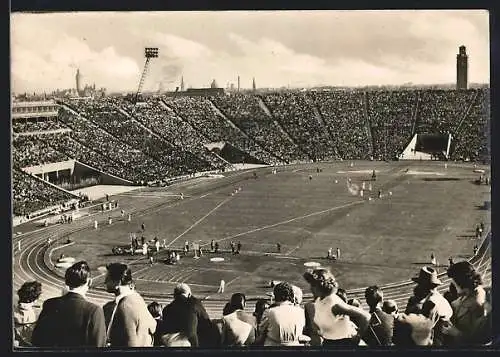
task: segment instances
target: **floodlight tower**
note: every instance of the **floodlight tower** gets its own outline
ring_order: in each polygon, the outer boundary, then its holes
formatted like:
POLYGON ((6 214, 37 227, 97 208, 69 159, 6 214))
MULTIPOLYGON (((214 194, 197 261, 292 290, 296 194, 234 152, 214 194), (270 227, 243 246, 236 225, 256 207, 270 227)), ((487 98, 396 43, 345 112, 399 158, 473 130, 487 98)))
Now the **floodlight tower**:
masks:
POLYGON ((153 58, 158 58, 158 48, 156 47, 146 47, 145 50, 145 62, 144 67, 139 83, 138 88, 135 99, 135 103, 136 101, 137 103, 138 97, 141 93, 142 87, 144 83, 147 73, 149 66, 150 60, 153 58))

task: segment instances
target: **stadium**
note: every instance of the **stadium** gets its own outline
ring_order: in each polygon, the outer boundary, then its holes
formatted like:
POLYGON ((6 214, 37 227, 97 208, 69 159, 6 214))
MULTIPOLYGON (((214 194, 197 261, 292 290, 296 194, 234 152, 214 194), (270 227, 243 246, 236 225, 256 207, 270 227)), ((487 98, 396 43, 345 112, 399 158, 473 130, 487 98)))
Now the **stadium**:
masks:
POLYGON ((489 137, 489 88, 455 89, 415 88, 370 89, 366 88, 228 92, 220 88, 179 91, 163 94, 141 92, 142 77, 137 92, 129 95, 84 95, 77 76, 75 96, 29 101, 12 101, 13 297, 25 282, 35 280, 43 284, 42 300, 62 295, 66 270, 76 261, 86 260, 91 268, 92 284, 86 299, 101 306, 114 298, 106 290, 106 265, 122 261, 132 269, 134 287, 148 304, 154 301, 167 306, 173 299, 174 287, 186 282, 214 322, 221 320, 223 308, 235 292, 246 294, 246 312, 253 313, 257 299, 273 300, 273 288, 285 280, 304 290, 304 303, 314 300, 303 274, 307 269, 320 267, 330 269, 349 299, 358 299, 366 310, 365 288, 377 284, 384 292, 384 298, 394 300, 403 312, 415 286, 411 278, 424 266, 433 266, 442 282, 437 291, 444 294, 452 283, 446 272, 453 262, 469 261, 483 279, 484 287, 491 287, 490 220, 491 195, 489 137))

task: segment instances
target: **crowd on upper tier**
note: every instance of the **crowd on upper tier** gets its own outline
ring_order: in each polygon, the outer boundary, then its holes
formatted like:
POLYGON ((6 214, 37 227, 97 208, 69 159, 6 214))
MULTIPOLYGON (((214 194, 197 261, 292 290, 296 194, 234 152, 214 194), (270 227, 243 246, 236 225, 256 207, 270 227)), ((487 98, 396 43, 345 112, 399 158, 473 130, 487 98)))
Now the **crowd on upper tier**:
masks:
POLYGON ((246 295, 242 293, 234 293, 220 312, 222 318, 215 320, 210 319, 202 301, 194 296, 186 283, 178 283, 173 290, 173 299, 166 306, 154 301, 147 304, 135 287, 130 267, 121 263, 108 264, 104 284, 111 300, 102 307, 90 302, 86 296, 92 282, 91 270, 85 260, 74 264, 66 270, 62 296, 49 299, 44 302, 41 311, 36 307, 42 291, 40 282, 25 282, 18 291, 18 302, 14 309, 14 341, 20 347, 72 348, 107 347, 116 348, 149 347, 221 348, 259 346, 278 346, 284 348, 292 346, 308 346, 325 349, 336 348, 408 347, 429 346, 441 348, 478 346, 491 343, 491 289, 483 287, 482 276, 468 260, 452 263, 445 272, 451 282, 443 296, 437 289, 442 283, 434 267, 423 267, 413 279, 415 285, 406 305, 400 310, 394 300, 384 299, 383 289, 373 284, 364 290, 365 306, 358 299, 349 299, 330 270, 319 268, 303 273, 313 298, 303 299, 303 291, 291 282, 279 282, 274 286, 272 299, 258 299, 253 313, 248 311, 246 295))
MULTIPOLYGON (((160 100, 149 101, 137 106, 128 101, 123 101, 122 107, 134 118, 154 133, 165 139, 170 143, 191 153, 211 164, 212 168, 223 169, 227 164, 221 158, 209 152, 205 145, 212 142, 205 137, 190 125, 189 122, 185 121, 180 117, 160 100)), ((197 171, 202 171, 204 167, 199 167, 197 171)))
POLYGON ((197 130, 212 142, 226 142, 243 151, 248 153, 258 159, 268 163, 272 163, 278 160, 275 157, 266 151, 261 147, 245 133, 243 132, 222 113, 217 109, 209 99, 203 98, 199 98, 179 97, 174 99, 170 98, 165 98, 165 103, 174 110, 177 115, 191 124, 191 126, 197 130))
POLYGON ((475 90, 463 91, 426 89, 399 91, 330 91, 284 92, 264 94, 238 94, 214 98, 166 97, 152 97, 137 106, 121 97, 109 97, 93 100, 76 100, 66 101, 55 120, 32 122, 15 120, 12 125, 15 132, 40 131, 62 128, 71 128, 71 133, 46 135, 14 136, 12 148, 14 166, 18 168, 74 159, 103 171, 136 183, 155 181, 170 177, 224 168, 230 164, 204 146, 216 142, 225 142, 261 161, 270 164, 336 159, 395 159, 409 142, 414 133, 452 133, 451 159, 477 161, 489 159, 489 90, 475 90))
POLYGON ((30 120, 12 120, 12 128, 15 133, 20 133, 33 132, 53 130, 64 129, 68 128, 64 124, 54 118, 55 119, 39 120, 32 121, 30 120))
POLYGON ((227 97, 214 97, 212 100, 217 107, 237 126, 251 137, 265 149, 269 152, 275 155, 285 162, 291 162, 301 160, 308 160, 308 156, 302 152, 283 129, 279 125, 269 112, 266 112, 265 106, 257 96, 252 96, 235 94, 227 97))

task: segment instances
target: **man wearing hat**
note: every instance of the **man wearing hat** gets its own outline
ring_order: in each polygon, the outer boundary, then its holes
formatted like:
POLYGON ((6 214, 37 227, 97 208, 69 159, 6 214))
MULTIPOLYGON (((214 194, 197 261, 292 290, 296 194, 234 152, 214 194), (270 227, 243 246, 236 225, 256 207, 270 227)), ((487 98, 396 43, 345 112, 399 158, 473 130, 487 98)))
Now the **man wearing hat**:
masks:
POLYGON ((438 292, 436 288, 443 283, 437 278, 437 272, 434 268, 428 267, 423 267, 420 271, 418 276, 411 279, 418 284, 417 285, 414 290, 414 295, 410 298, 406 309, 406 313, 414 312, 415 313, 421 313, 423 305, 428 301, 430 301, 435 305, 430 315, 440 319, 449 320, 453 313, 452 309, 448 301, 444 298, 442 294, 438 292))
POLYGON ((437 291, 437 287, 443 283, 438 279, 436 270, 430 267, 423 267, 420 271, 418 276, 411 279, 418 284, 417 285, 414 290, 414 295, 409 299, 405 313, 423 314, 423 315, 432 321, 434 328, 434 344, 439 346, 442 336, 440 333, 441 326, 449 321, 453 314, 452 308, 450 304, 442 294, 437 291))

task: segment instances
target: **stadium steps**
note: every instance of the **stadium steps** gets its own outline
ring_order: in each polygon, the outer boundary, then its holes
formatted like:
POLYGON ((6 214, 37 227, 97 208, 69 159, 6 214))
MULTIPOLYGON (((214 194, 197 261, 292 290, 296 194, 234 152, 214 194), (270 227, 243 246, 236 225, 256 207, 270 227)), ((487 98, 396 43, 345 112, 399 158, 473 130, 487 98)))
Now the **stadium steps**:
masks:
MULTIPOLYGON (((69 139, 78 143, 78 144, 83 146, 89 150, 94 152, 106 158, 108 161, 113 163, 119 166, 124 164, 111 158, 105 153, 99 150, 90 147, 85 143, 70 136, 69 139)), ((103 130, 106 134, 111 136, 117 140, 122 141, 113 135, 107 131, 102 129, 101 127, 89 120, 64 103, 61 102, 61 107, 65 109, 71 113, 72 114, 90 123, 99 128, 99 130, 103 130)), ((124 180, 131 181, 126 179, 122 177, 116 176, 124 180)), ((129 147, 131 145, 125 144, 129 147)), ((87 166, 89 166, 88 163, 87 166)))
POLYGON ((256 96, 259 105, 262 109, 272 120, 277 128, 279 129, 283 136, 287 138, 297 149, 299 151, 304 155, 304 158, 308 158, 310 159, 309 155, 294 141, 292 137, 281 125, 274 117, 269 109, 260 96, 256 96))
MULTIPOLYGON (((198 133, 202 138, 206 140, 207 144, 211 142, 210 138, 209 138, 203 134, 205 133, 199 131, 187 121, 179 115, 177 113, 174 109, 169 106, 161 99, 160 100, 159 98, 158 103, 164 110, 173 114, 181 121, 186 125, 192 128, 192 130, 198 133)), ((207 150, 208 151, 210 155, 212 155, 216 157, 218 161, 224 162, 229 168, 235 168, 232 164, 216 153, 203 146, 205 150, 207 150)))
MULTIPOLYGON (((211 105, 212 109, 228 123, 234 128, 241 133, 244 137, 252 142, 262 151, 268 155, 272 158, 275 158, 281 161, 285 161, 283 159, 278 157, 273 153, 267 150, 267 148, 266 148, 253 138, 249 136, 246 132, 239 127, 226 115, 221 111, 213 101, 212 99, 208 98, 208 102, 211 105)), ((256 155, 252 154, 250 155, 254 156, 256 155)))
POLYGON ((375 153, 374 152, 374 138, 373 140, 371 121, 369 117, 368 104, 368 96, 367 91, 363 92, 363 109, 365 120, 365 128, 368 139, 369 137, 368 143, 369 141, 370 155, 372 157, 374 157, 375 153))
POLYGON ((331 132, 329 128, 326 124, 324 119, 317 105, 313 104, 312 106, 314 115, 325 136, 326 137, 327 137, 332 144, 333 148, 334 148, 334 152, 337 157, 340 157, 338 153, 337 147, 337 143, 333 140, 333 137, 331 132))
POLYGON ((232 119, 230 116, 225 113, 222 109, 218 108, 216 104, 210 98, 210 101, 214 107, 218 109, 219 113, 220 113, 229 121, 242 132, 246 134, 246 136, 252 140, 255 144, 259 146, 261 150, 262 150, 273 157, 277 159, 282 163, 288 163, 286 162, 288 161, 274 153, 266 147, 264 145, 262 142, 249 135, 244 129, 239 127, 232 119))
POLYGON ((463 115, 456 127, 452 132, 453 139, 454 138, 459 138, 462 133, 462 129, 464 125, 467 121, 467 119, 472 108, 476 103, 479 97, 480 92, 478 91, 477 91, 474 96, 463 115))
MULTIPOLYGON (((165 142, 170 146, 173 148, 178 149, 176 150, 187 152, 201 160, 206 162, 206 160, 195 153, 191 151, 187 150, 184 149, 171 142, 147 126, 137 119, 135 117, 133 114, 129 113, 121 107, 117 107, 118 111, 128 118, 133 121, 142 128, 153 136, 160 140, 161 141, 165 142)), ((211 163, 207 162, 208 165, 212 166, 211 163)))
MULTIPOLYGON (((159 164, 164 164, 164 163, 161 158, 151 155, 148 153, 143 151, 143 148, 140 148, 133 146, 129 143, 125 141, 121 138, 110 132, 104 127, 98 123, 93 121, 90 119, 85 117, 79 113, 66 106, 65 109, 67 109, 71 112, 73 113, 80 118, 92 124, 97 127, 108 135, 112 137, 116 140, 130 147, 139 151, 143 155, 150 158, 151 160, 155 161, 159 164)), ((104 156, 106 156, 105 154, 101 152, 104 156)), ((162 141, 166 141, 163 138, 162 141)))
MULTIPOLYGON (((207 100, 207 102, 217 115, 225 121, 233 128, 244 138, 249 141, 254 145, 260 148, 255 142, 237 127, 222 114, 218 109, 211 101, 207 100)), ((224 139, 224 142, 226 142, 240 151, 245 153, 250 156, 255 158, 260 161, 264 162, 271 161, 266 158, 261 158, 261 154, 254 152, 249 152, 243 149, 238 145, 232 141, 224 139)), ((170 110, 173 112, 185 122, 188 123, 188 122, 178 111, 173 108, 166 102, 162 99, 163 104, 170 110)), ((199 132, 201 131, 197 130, 199 132)))
POLYGON ((412 120, 413 124, 412 128, 411 135, 410 141, 416 133, 416 129, 418 126, 419 111, 420 107, 421 100, 420 91, 416 91, 416 98, 415 109, 413 113, 412 120))

